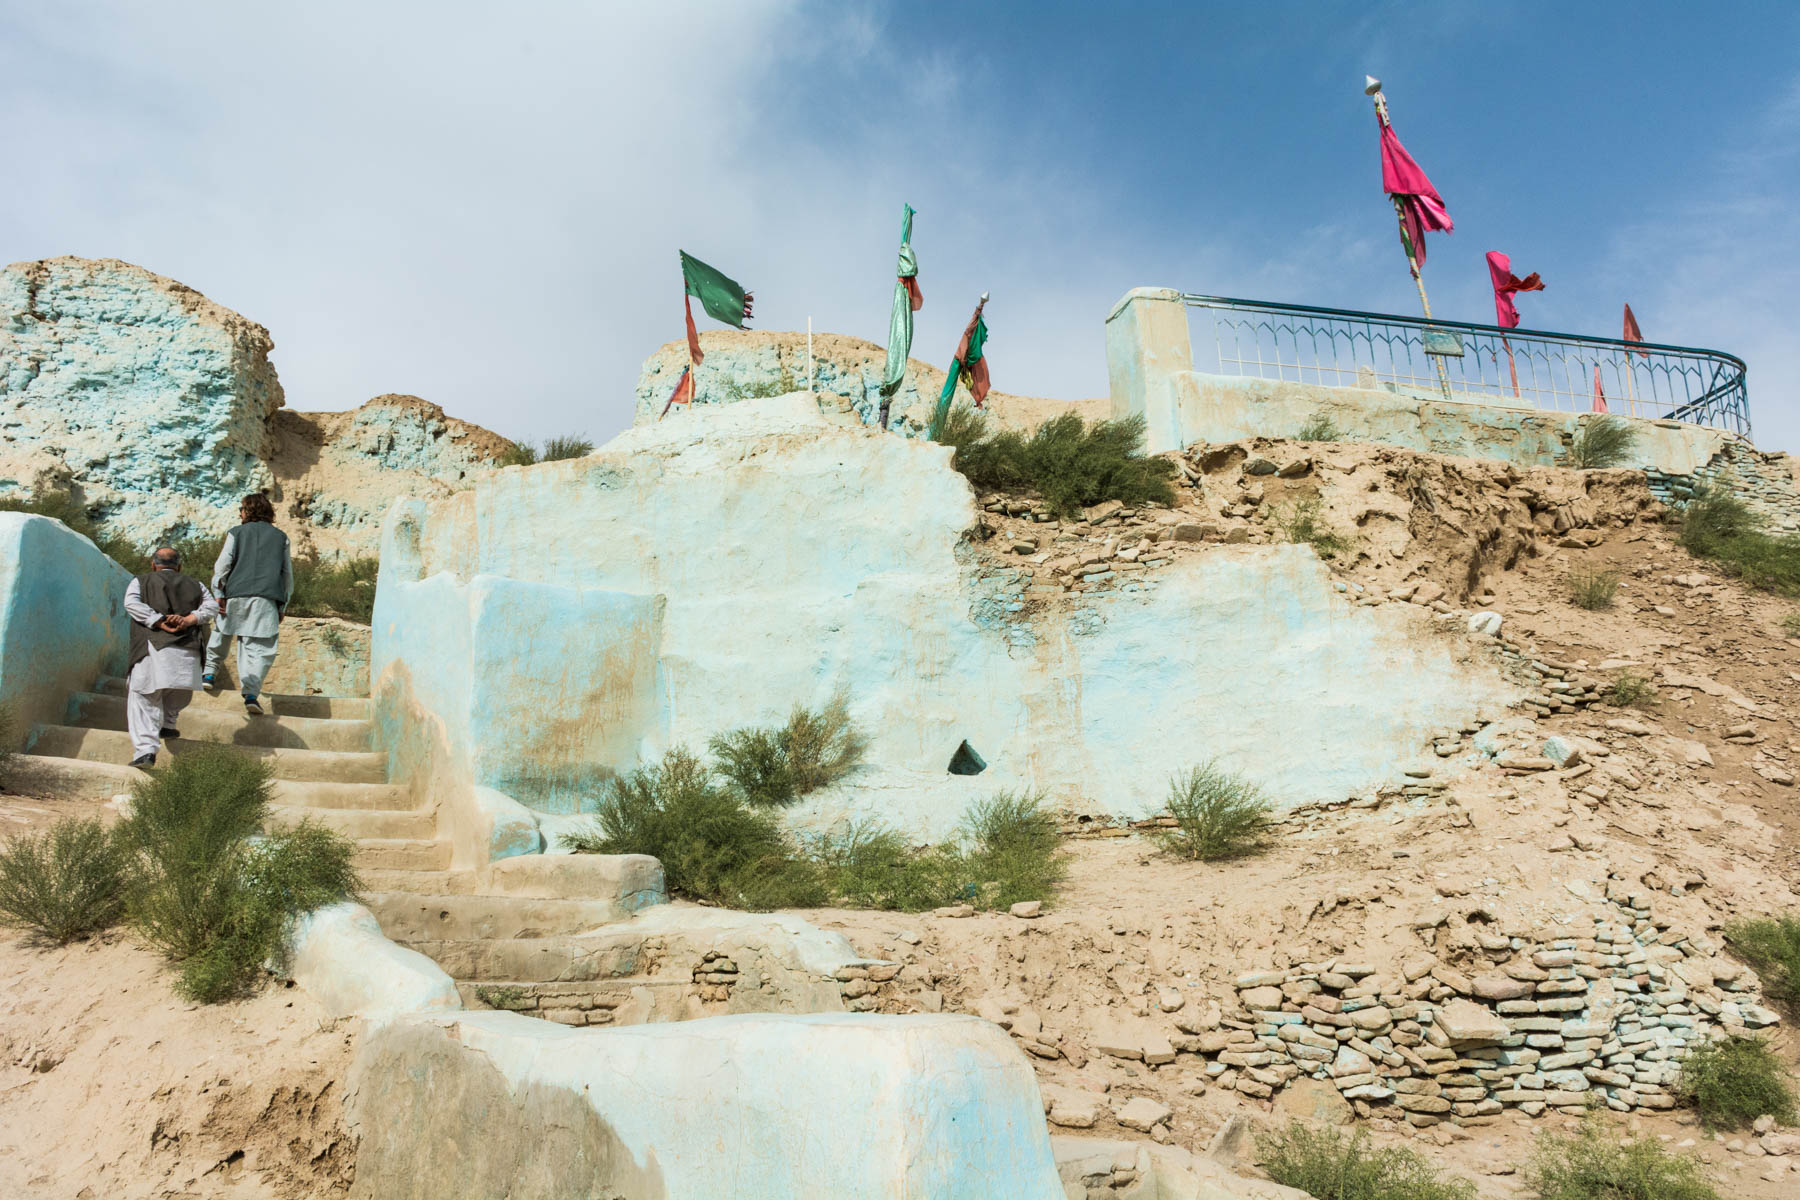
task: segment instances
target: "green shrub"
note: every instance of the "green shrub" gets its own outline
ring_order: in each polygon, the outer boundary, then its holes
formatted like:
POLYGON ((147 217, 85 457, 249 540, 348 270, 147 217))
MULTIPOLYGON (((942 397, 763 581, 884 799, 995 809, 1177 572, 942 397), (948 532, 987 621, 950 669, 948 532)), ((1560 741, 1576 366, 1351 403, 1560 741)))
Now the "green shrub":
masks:
POLYGON ((593 453, 594 445, 590 438, 579 435, 571 434, 548 438, 540 446, 527 442, 512 443, 494 462, 500 467, 527 466, 542 462, 560 461, 585 457, 593 453))
POLYGON ((267 764, 220 750, 184 754, 157 777, 134 788, 132 813, 119 832, 133 854, 128 913, 136 932, 179 964, 177 991, 190 1000, 209 1004, 244 994, 255 984, 263 964, 280 955, 291 920, 305 912, 353 896, 359 886, 353 866, 354 843, 309 821, 261 840, 252 840, 268 813, 271 779, 267 764))
POLYGON ((1168 808, 1177 825, 1153 835, 1167 849, 1191 860, 1212 861, 1242 857, 1256 853, 1266 844, 1273 806, 1256 786, 1210 762, 1179 775, 1171 782, 1168 808))
POLYGON ((945 845, 915 849, 901 834, 872 823, 854 825, 840 834, 813 836, 796 845, 767 807, 752 806, 742 789, 715 776, 698 758, 677 747, 658 764, 612 780, 592 824, 561 835, 562 845, 579 853, 648 853, 662 860, 667 884, 673 892, 731 907, 756 910, 836 904, 914 912, 963 901, 985 908, 1003 908, 1022 900, 1049 900, 1064 872, 1064 859, 1055 820, 1036 797, 1004 793, 971 806, 955 838, 945 845))
POLYGON ((933 847, 916 849, 907 838, 895 831, 870 823, 855 823, 842 833, 810 838, 805 851, 823 872, 831 902, 845 907, 917 912, 960 901, 964 884, 960 855, 933 847))
POLYGON ((674 892, 733 907, 790 907, 822 902, 822 886, 806 872, 792 869, 800 855, 769 810, 753 808, 738 790, 723 783, 696 757, 679 746, 667 753, 659 764, 612 779, 591 827, 562 835, 564 845, 579 852, 614 854, 639 853, 656 856, 663 864, 667 886, 674 892))
POLYGON ((1569 463, 1576 468, 1591 469, 1614 467, 1626 461, 1636 440, 1636 430, 1626 418, 1608 413, 1589 420, 1572 438, 1569 453, 1569 463))
POLYGON ((1021 901, 1052 899, 1067 867, 1056 820, 1038 795, 1002 792, 971 804, 954 837, 944 845, 915 848, 899 833, 873 824, 852 825, 845 833, 809 840, 806 855, 817 865, 832 903, 844 906, 918 912, 962 902, 984 909, 1005 909, 1021 901))
POLYGON ((111 926, 121 918, 124 909, 126 856, 118 839, 98 821, 65 817, 43 833, 18 835, 0 847, 0 923, 26 928, 41 939, 61 945, 111 926))
POLYGON ((1789 913, 1770 918, 1759 918, 1735 922, 1726 926, 1725 933, 1730 950, 1756 970, 1762 982, 1765 995, 1800 1016, 1800 914, 1789 913))
POLYGON ((1363 1130, 1350 1135, 1293 1121, 1282 1130, 1259 1136, 1256 1143, 1261 1166, 1273 1181, 1305 1192, 1319 1200, 1476 1200, 1475 1184, 1465 1178, 1438 1173, 1422 1156, 1407 1148, 1374 1148, 1363 1130))
POLYGON ((45 516, 60 521, 73 531, 89 538, 101 551, 134 575, 148 570, 148 560, 155 547, 139 547, 125 539, 105 534, 93 514, 69 495, 58 493, 34 499, 17 496, 0 498, 0 512, 22 512, 45 516))
POLYGON ((951 464, 979 491, 1037 492, 1055 516, 1073 519, 1086 507, 1111 499, 1128 504, 1174 503, 1170 480, 1176 469, 1168 459, 1145 457, 1141 451, 1146 423, 1141 414, 1119 421, 1101 421, 1088 426, 1078 414, 1066 413, 1042 423, 1029 437, 1011 429, 992 433, 985 416, 967 408, 952 410, 938 440, 955 448, 951 464))
POLYGON ((17 719, 11 706, 0 702, 0 772, 4 771, 14 754, 19 738, 17 719))
POLYGON ((1790 638, 1800 638, 1800 612, 1790 612, 1782 618, 1781 625, 1784 635, 1790 638))
POLYGON ((1619 573, 1610 570, 1578 568, 1569 573, 1567 580, 1571 602, 1576 606, 1585 610, 1597 610, 1611 606, 1620 581, 1619 573))
POLYGON ((518 986, 499 986, 477 985, 474 990, 477 1001, 490 1008, 506 1011, 521 1011, 527 1008, 528 994, 525 988, 518 986))
POLYGON ((1609 703, 1622 707, 1655 708, 1658 703, 1657 693, 1649 679, 1628 670, 1620 672, 1614 679, 1612 686, 1605 695, 1609 703))
POLYGON ((1768 534, 1763 521, 1738 497, 1716 488, 1703 489, 1679 508, 1680 541, 1692 555, 1717 561, 1723 570, 1744 580, 1748 585, 1789 597, 1800 596, 1800 536, 1768 534))
POLYGON ((1598 1118, 1590 1118, 1573 1134, 1541 1133, 1521 1176, 1534 1200, 1720 1200, 1698 1159, 1666 1150, 1653 1135, 1623 1141, 1610 1133, 1598 1118))
POLYGON ((546 462, 583 458, 593 453, 594 445, 590 438, 578 435, 562 435, 547 439, 539 453, 539 461, 546 462))
POLYGON ((1274 521, 1290 542, 1310 545, 1321 559, 1329 560, 1349 550, 1354 544, 1351 540, 1333 531, 1323 522, 1321 502, 1317 496, 1309 496, 1296 501, 1291 506, 1274 509, 1274 521))
POLYGON ((1796 1116, 1795 1101, 1782 1064, 1761 1038, 1731 1036, 1693 1048, 1682 1065, 1677 1090, 1682 1099, 1693 1106, 1708 1128, 1735 1128, 1747 1125, 1766 1113, 1784 1124, 1792 1124, 1796 1116))
POLYGON ((847 695, 840 690, 818 711, 795 705, 786 724, 780 728, 746 728, 715 736, 709 744, 718 772, 739 789, 750 804, 761 807, 790 805, 803 796, 845 778, 860 765, 867 751, 868 739, 855 727, 849 716, 847 695))
POLYGON ((335 617, 366 625, 372 621, 379 563, 375 556, 320 561, 318 557, 296 558, 293 562, 293 591, 286 615, 306 617, 335 617))
POLYGON ((1296 435, 1297 440, 1305 442, 1334 442, 1342 439, 1343 434, 1326 414, 1316 414, 1301 425, 1296 435))

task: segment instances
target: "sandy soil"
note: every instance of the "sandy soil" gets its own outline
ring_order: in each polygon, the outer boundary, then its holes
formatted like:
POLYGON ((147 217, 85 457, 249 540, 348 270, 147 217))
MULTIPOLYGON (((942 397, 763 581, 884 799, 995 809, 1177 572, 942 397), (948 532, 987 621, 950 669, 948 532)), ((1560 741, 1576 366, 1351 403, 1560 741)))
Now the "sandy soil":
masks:
MULTIPOLYGON (((138 1198, 314 1198, 346 1193, 354 1164, 340 1119, 342 1086, 352 1046, 353 1024, 332 1022, 297 988, 274 985, 247 1002, 217 1006, 190 1006, 172 993, 161 959, 117 932, 59 949, 35 945, 13 932, 0 930, 0 1196, 22 1200, 134 1200, 138 1198)), ((0 832, 41 826, 61 815, 93 815, 104 806, 0 795, 0 832)))

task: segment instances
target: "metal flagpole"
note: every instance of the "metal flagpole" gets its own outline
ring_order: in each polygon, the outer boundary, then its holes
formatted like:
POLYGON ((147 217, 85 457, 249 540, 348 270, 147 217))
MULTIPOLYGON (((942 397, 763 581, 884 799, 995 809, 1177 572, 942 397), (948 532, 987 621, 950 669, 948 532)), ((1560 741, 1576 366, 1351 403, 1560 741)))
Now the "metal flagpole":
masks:
MULTIPOLYGON (((1402 244, 1406 254, 1410 272, 1417 289, 1424 315, 1429 320, 1432 316, 1415 249, 1408 239, 1404 203, 1398 196, 1390 196, 1396 212, 1402 244)), ((1385 97, 1382 93, 1380 81, 1371 76, 1366 76, 1365 94, 1371 96, 1382 128, 1391 128, 1385 97)), ((1434 363, 1443 394, 1447 401, 1452 397, 1446 370, 1440 356, 1428 355, 1434 363)))

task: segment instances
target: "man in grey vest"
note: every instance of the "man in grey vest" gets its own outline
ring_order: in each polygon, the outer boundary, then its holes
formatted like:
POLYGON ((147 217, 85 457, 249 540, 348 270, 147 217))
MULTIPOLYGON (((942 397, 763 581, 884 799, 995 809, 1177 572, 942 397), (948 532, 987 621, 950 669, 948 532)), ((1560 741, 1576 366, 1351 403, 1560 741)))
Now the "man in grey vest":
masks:
POLYGON ((123 606, 131 622, 127 704, 127 723, 134 756, 130 765, 140 767, 152 765, 164 739, 177 737, 177 718, 199 684, 203 638, 200 626, 218 617, 218 604, 203 585, 181 573, 179 553, 170 547, 156 549, 150 573, 134 578, 127 587, 123 606))
POLYGON ((233 636, 238 640, 238 681, 248 715, 262 716, 259 698, 262 683, 275 660, 280 623, 293 590, 288 536, 273 525, 274 509, 266 495, 257 493, 244 497, 239 508, 241 523, 227 534, 214 568, 213 587, 224 604, 224 613, 207 644, 204 683, 210 689, 233 636))

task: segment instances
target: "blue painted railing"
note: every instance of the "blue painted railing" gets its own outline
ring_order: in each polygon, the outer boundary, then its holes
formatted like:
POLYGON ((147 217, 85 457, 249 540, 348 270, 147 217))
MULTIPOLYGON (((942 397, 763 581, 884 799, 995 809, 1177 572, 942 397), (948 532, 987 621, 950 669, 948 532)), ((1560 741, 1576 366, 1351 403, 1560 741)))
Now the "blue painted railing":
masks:
POLYGON ((1586 412, 1595 410, 1596 375, 1607 411, 1639 417, 1673 419, 1750 435, 1745 362, 1730 354, 1711 350, 1338 309, 1186 294, 1194 323, 1211 327, 1193 329, 1196 368, 1206 372, 1203 347, 1209 339, 1217 352, 1217 373, 1333 386, 1382 388, 1467 402, 1513 404, 1552 410, 1586 412))

